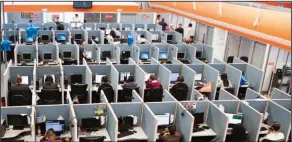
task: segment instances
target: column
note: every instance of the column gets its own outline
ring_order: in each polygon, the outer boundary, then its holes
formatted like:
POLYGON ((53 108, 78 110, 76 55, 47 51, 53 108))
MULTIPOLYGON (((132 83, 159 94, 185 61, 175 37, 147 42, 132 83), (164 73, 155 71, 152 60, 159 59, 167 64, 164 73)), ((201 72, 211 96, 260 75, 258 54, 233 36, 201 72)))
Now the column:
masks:
POLYGON ((121 23, 121 13, 122 9, 118 9, 117 12, 117 23, 121 23))
POLYGON ((229 31, 218 28, 214 27, 213 40, 212 44, 213 50, 213 57, 218 59, 222 61, 224 60, 224 57, 226 45, 227 42, 228 32, 229 31))

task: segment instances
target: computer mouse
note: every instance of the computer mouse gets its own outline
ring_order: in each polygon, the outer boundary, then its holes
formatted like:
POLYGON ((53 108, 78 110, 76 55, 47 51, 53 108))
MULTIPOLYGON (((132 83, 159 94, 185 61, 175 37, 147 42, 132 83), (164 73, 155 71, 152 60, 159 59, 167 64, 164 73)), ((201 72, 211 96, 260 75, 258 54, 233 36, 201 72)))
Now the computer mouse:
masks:
POLYGON ((206 129, 210 129, 210 127, 206 126, 202 126, 202 128, 206 129))
POLYGON ((134 130, 131 132, 136 133, 138 132, 134 130))

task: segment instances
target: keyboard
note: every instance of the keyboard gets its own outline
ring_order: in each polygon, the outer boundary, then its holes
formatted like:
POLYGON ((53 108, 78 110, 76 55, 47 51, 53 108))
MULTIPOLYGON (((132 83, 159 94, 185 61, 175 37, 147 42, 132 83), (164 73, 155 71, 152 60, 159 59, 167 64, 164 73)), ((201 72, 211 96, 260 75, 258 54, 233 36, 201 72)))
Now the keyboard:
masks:
POLYGON ((133 134, 135 133, 130 131, 127 131, 123 132, 119 134, 118 133, 118 138, 120 138, 128 136, 133 134))
POLYGON ((22 126, 13 126, 13 130, 23 130, 25 128, 22 126))

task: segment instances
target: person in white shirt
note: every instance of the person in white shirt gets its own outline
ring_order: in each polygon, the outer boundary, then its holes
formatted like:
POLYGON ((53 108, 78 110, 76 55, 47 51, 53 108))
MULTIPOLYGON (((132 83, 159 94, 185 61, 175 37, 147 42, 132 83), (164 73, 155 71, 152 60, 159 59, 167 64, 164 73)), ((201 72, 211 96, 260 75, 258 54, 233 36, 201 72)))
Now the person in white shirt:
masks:
POLYGON ((138 44, 145 43, 146 43, 147 40, 143 37, 145 36, 143 35, 137 37, 137 42, 138 44))
POLYGON ((75 13, 75 17, 73 17, 73 22, 80 22, 80 20, 77 13, 76 15, 75 13))
POLYGON ((222 73, 220 77, 220 79, 218 79, 217 87, 219 87, 222 88, 220 87, 228 88, 232 87, 232 85, 230 81, 229 82, 228 77, 226 73, 222 73))
POLYGON ((159 24, 161 16, 162 15, 157 15, 156 19, 155 23, 156 22, 155 24, 159 24))
POLYGON ((279 141, 285 140, 284 134, 281 132, 279 132, 280 128, 281 127, 279 123, 275 122, 270 126, 270 127, 268 131, 267 135, 259 139, 260 142, 264 141, 265 140, 276 141, 274 142, 279 141))
POLYGON ((186 37, 186 41, 193 41, 194 39, 195 32, 195 28, 193 28, 191 23, 189 23, 189 27, 187 28, 186 37))

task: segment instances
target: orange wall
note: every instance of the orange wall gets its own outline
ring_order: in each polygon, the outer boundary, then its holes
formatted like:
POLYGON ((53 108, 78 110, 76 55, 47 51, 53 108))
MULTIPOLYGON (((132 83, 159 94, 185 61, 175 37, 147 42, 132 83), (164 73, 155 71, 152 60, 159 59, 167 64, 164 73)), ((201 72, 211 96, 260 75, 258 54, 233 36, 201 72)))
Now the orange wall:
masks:
POLYGON ((277 7, 281 4, 285 5, 284 6, 284 8, 291 8, 291 2, 258 2, 260 3, 269 4, 267 5, 277 6, 277 7))

